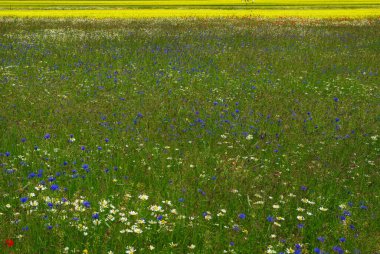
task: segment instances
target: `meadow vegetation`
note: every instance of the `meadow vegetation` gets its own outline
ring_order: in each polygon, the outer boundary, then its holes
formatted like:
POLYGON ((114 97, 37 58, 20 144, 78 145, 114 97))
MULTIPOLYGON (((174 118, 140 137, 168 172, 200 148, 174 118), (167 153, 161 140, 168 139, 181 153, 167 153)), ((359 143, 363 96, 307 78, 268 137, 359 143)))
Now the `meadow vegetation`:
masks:
POLYGON ((380 252, 379 195, 380 175, 379 98, 380 20, 376 19, 341 20, 244 18, 238 19, 152 19, 148 20, 82 19, 33 19, 1 18, 0 26, 0 253, 347 253, 376 253, 380 252))

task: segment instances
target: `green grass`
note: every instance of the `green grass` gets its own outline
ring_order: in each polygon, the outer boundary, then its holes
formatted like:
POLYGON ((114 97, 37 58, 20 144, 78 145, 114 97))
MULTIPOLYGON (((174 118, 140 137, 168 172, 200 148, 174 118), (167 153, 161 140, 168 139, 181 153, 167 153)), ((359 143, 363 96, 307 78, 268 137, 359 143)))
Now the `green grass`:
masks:
POLYGON ((104 0, 91 1, 87 0, 71 0, 67 1, 57 0, 19 0, 15 1, 5 0, 0 0, 0 9, 8 10, 11 9, 115 9, 125 8, 130 9, 164 8, 173 9, 171 8, 208 9, 313 9, 336 8, 380 8, 380 3, 375 0, 348 0, 344 1, 334 0, 333 1, 321 0, 314 1, 306 0, 298 1, 300 0, 255 0, 254 2, 250 1, 232 0, 196 0, 192 1, 180 0, 166 0, 162 1, 142 0, 118 0, 114 1, 104 0))
POLYGON ((133 246, 140 253, 252 253, 263 253, 272 248, 277 254, 302 243, 302 253, 312 253, 318 247, 325 252, 340 253, 337 246, 352 253, 376 253, 380 251, 379 202, 379 95, 380 24, 378 20, 324 21, 288 19, 263 20, 256 19, 108 20, 1 19, 0 24, 0 223, 0 253, 67 253, 81 253, 86 249, 91 253, 125 253, 127 246, 133 246), (14 246, 6 248, 5 239, 14 239, 14 246), (42 180, 47 190, 35 190, 42 180), (152 211, 152 205, 160 205, 163 211, 152 211), (96 212, 99 216, 100 225, 93 225, 96 212), (141 194, 149 195, 149 200, 138 199, 141 194), (108 206, 100 205, 101 200, 107 200, 108 206), (149 245, 156 247, 153 251, 148 250, 149 245), (20 200, 29 197, 25 204, 20 200))

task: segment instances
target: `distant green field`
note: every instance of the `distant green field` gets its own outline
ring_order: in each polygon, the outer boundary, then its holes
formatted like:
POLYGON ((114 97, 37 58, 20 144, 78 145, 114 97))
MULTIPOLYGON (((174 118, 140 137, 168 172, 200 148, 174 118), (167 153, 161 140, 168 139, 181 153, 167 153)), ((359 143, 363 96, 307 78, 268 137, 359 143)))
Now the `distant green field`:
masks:
POLYGON ((220 8, 299 8, 317 8, 338 7, 351 8, 374 7, 380 7, 380 1, 371 0, 359 1, 355 0, 341 1, 336 0, 330 1, 312 1, 303 0, 299 1, 293 0, 278 1, 268 0, 243 1, 231 0, 197 0, 191 1, 178 0, 150 1, 145 0, 107 1, 103 0, 95 1, 77 0, 69 1, 31 0, 26 0, 8 1, 0 1, 0 8, 8 9, 11 8, 63 8, 99 8, 124 7, 159 8, 168 7, 166 8, 180 7, 197 8, 195 7, 220 8))

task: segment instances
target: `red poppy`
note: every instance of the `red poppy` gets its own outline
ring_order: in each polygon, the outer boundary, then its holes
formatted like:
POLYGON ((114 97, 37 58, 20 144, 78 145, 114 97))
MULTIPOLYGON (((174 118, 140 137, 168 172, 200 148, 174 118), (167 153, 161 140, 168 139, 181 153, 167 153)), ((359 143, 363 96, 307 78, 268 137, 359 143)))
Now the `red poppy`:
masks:
POLYGON ((6 238, 5 243, 8 247, 12 247, 14 245, 14 241, 11 239, 7 239, 6 238))

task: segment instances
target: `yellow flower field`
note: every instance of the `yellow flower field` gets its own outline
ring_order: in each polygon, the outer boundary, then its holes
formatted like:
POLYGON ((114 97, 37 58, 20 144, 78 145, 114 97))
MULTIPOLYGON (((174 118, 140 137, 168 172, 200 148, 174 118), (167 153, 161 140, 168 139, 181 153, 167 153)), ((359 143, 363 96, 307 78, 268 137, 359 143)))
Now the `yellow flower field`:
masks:
POLYGON ((282 1, 278 0, 165 0, 161 1, 153 0, 121 0, 111 1, 101 0, 97 1, 81 0, 64 1, 54 0, 20 0, 16 1, 4 0, 0 0, 0 17, 52 17, 56 18, 75 17, 102 18, 158 18, 181 17, 262 17, 267 18, 286 17, 309 18, 375 18, 380 17, 380 3, 376 0, 346 0, 342 1, 336 0, 286 0, 282 1))
POLYGON ((220 17, 256 17, 271 18, 286 17, 309 18, 375 18, 380 17, 380 9, 363 8, 365 9, 355 9, 349 10, 341 9, 316 9, 294 10, 263 9, 253 10, 227 10, 223 9, 219 10, 215 9, 136 9, 132 10, 124 9, 104 10, 106 9, 96 10, 6 10, 0 11, 0 16, 5 17, 19 17, 44 18, 48 17, 55 18, 83 17, 92 18, 159 18, 182 17, 211 17, 215 18, 220 17))

